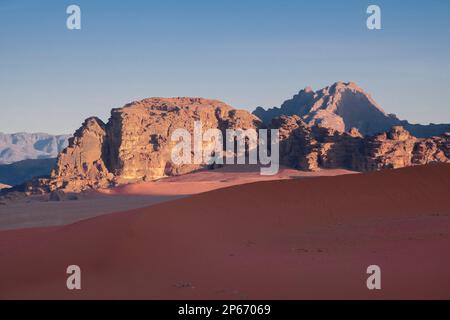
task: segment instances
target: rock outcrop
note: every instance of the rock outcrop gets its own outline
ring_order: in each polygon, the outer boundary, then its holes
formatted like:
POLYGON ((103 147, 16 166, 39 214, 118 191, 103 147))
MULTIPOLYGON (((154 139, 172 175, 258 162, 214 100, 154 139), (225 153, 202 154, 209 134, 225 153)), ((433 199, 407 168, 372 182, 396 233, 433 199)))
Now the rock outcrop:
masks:
POLYGON ((356 128, 364 135, 371 135, 387 131, 393 126, 402 126, 412 133, 415 137, 427 137, 439 135, 450 130, 450 124, 433 124, 427 125, 411 124, 407 121, 398 119, 395 115, 386 113, 376 102, 370 95, 354 83, 338 82, 315 92, 308 87, 301 91, 291 99, 284 102, 280 108, 275 107, 267 110, 259 107, 252 113, 259 117, 265 124, 269 124, 275 118, 284 115, 288 116, 295 115, 299 116, 304 122, 310 126, 318 125, 332 129, 341 132, 347 132, 352 128, 356 128))
POLYGON ((109 162, 109 146, 107 145, 106 130, 106 125, 98 118, 93 117, 87 119, 83 124, 81 128, 76 131, 73 137, 69 139, 69 145, 58 157, 56 166, 51 174, 51 190, 56 189, 67 189, 70 191, 80 191, 86 188, 96 188, 109 186, 114 176, 106 167, 105 162, 109 162))
POLYGON ((309 170, 313 171, 322 168, 346 168, 353 169, 358 166, 363 160, 360 150, 362 147, 363 138, 357 129, 353 129, 348 132, 342 133, 336 130, 324 127, 316 126, 310 127, 298 116, 282 116, 273 120, 270 127, 276 129, 280 129, 280 163, 287 166, 303 170, 309 170))
POLYGON ((274 118, 270 127, 275 129, 279 129, 280 145, 280 163, 284 165, 298 169, 309 170, 315 170, 319 168, 318 157, 318 142, 313 134, 312 129, 297 116, 283 116, 278 118, 274 118))
POLYGON ((361 169, 368 171, 390 168, 399 168, 413 165, 412 164, 412 159, 414 147, 417 141, 416 137, 412 137, 403 127, 395 126, 388 132, 373 136, 366 139, 364 145, 364 153, 366 161, 361 164, 361 169))
POLYGON ((318 126, 309 127, 299 116, 282 116, 272 120, 271 128, 276 128, 280 130, 280 162, 285 165, 304 170, 316 170, 320 168, 344 168, 359 171, 371 171, 383 169, 392 169, 415 165, 441 162, 450 164, 450 134, 446 133, 440 136, 428 138, 416 138, 401 126, 393 126, 389 131, 369 137, 363 137, 357 129, 353 128, 347 132, 342 133, 337 130, 318 126))
MULTIPOLYGON (((172 133, 177 129, 185 129, 193 136, 195 120, 201 122, 203 132, 209 129, 218 129, 224 134, 226 129, 244 129, 264 127, 258 118, 245 111, 237 110, 219 101, 199 98, 151 98, 131 103, 122 108, 112 109, 110 120, 106 123, 95 117, 88 118, 69 141, 69 146, 60 153, 50 177, 33 179, 24 186, 25 193, 49 193, 60 190, 67 194, 92 189, 135 182, 156 180, 163 177, 183 174, 207 167, 206 163, 177 164, 172 161, 172 150, 177 142, 171 139, 172 133)), ((450 133, 428 138, 416 138, 401 126, 394 126, 385 132, 370 136, 364 136, 356 127, 342 132, 342 128, 336 128, 308 123, 299 115, 275 117, 267 127, 280 130, 280 164, 303 170, 317 170, 321 168, 342 168, 359 171, 368 171, 401 167, 438 162, 450 163, 450 133)), ((202 142, 204 149, 212 142, 202 142)), ((55 193, 54 199, 61 198, 59 193, 55 193)))
POLYGON ((220 101, 197 98, 150 98, 144 100, 131 103, 121 108, 112 110, 110 119, 106 124, 97 118, 89 118, 69 141, 69 146, 58 157, 56 167, 52 172, 50 180, 41 182, 52 190, 60 189, 71 192, 132 182, 153 180, 168 176, 182 174, 202 168, 205 164, 188 164, 178 165, 172 162, 171 157, 172 148, 176 142, 171 141, 171 133, 178 128, 185 128, 192 134, 194 130, 194 121, 201 121, 204 130, 214 128, 223 131, 227 129, 238 128, 244 129, 255 128, 260 124, 260 120, 246 111, 236 110, 220 101))
POLYGON ((422 140, 415 144, 413 152, 412 163, 416 165, 420 165, 435 162, 441 162, 446 163, 450 157, 450 133, 445 133, 443 135, 422 140))

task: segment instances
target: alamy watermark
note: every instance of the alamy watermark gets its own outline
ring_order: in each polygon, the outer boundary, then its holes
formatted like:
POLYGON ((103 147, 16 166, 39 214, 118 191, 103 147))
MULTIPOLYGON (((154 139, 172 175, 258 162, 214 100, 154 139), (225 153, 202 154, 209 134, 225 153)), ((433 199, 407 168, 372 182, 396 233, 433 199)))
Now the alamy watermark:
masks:
POLYGON ((203 132, 203 126, 201 121, 195 121, 192 137, 190 132, 184 128, 179 128, 173 131, 171 135, 171 141, 176 143, 172 149, 171 156, 172 162, 177 165, 190 164, 218 165, 227 164, 259 164, 263 166, 260 169, 261 175, 274 175, 278 173, 279 167, 279 133, 278 129, 261 129, 257 130, 252 128, 248 129, 225 129, 225 138, 222 130, 211 128, 203 132))
POLYGON ((369 265, 367 269, 367 274, 371 275, 367 278, 366 285, 369 290, 381 290, 381 268, 377 265, 369 265))
POLYGON ((66 286, 68 290, 81 290, 81 268, 77 265, 71 265, 67 267, 66 272, 69 276, 66 281, 66 286))
POLYGON ((81 8, 77 5, 69 5, 66 10, 66 12, 69 16, 67 17, 66 24, 67 29, 72 30, 80 30, 81 28, 81 8))
POLYGON ((381 30, 381 8, 377 5, 371 5, 367 7, 366 13, 370 15, 369 16, 366 21, 366 25, 369 30, 381 30))
MULTIPOLYGON (((81 268, 77 265, 69 265, 66 270, 66 273, 69 275, 66 281, 66 286, 68 290, 81 290, 81 268)), ((366 272, 369 276, 366 281, 367 289, 372 290, 381 290, 381 268, 377 265, 371 265, 367 267, 366 272)))
MULTIPOLYGON (((66 25, 69 30, 81 30, 81 9, 79 5, 71 4, 66 9, 66 13, 69 15, 66 20, 66 25)), ((366 25, 369 30, 381 30, 381 8, 377 5, 372 4, 367 7, 366 12, 369 15, 366 21, 366 25)))

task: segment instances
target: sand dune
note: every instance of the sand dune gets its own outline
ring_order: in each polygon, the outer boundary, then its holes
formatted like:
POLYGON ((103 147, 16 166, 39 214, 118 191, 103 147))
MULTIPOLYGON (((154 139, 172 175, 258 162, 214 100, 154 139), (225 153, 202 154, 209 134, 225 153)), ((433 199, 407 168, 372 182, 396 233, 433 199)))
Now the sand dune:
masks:
POLYGON ((450 165, 432 165, 364 174, 262 182, 229 187, 139 209, 97 217, 66 226, 0 232, 0 298, 54 298, 73 299, 84 298, 215 299, 234 298, 238 299, 377 298, 450 298, 450 201, 448 195, 450 188, 450 165), (366 287, 366 267, 374 263, 382 268, 382 291, 369 291, 366 287), (82 270, 82 290, 74 292, 66 289, 66 266, 78 264, 82 270))
POLYGON ((334 176, 348 174, 355 174, 358 172, 341 169, 322 169, 313 172, 305 171, 301 171, 285 167, 281 167, 278 173, 275 175, 264 176, 260 174, 260 167, 256 165, 229 165, 213 170, 204 170, 184 175, 169 177, 153 182, 145 182, 125 185, 111 189, 98 190, 102 193, 114 195, 139 195, 170 196, 191 195, 218 189, 238 185, 262 181, 281 180, 301 178, 312 178, 326 176, 334 176))
POLYGON ((244 165, 232 165, 209 171, 202 171, 175 177, 169 177, 155 182, 137 183, 110 189, 99 190, 78 195, 79 201, 64 201, 56 202, 48 201, 48 196, 27 197, 22 199, 6 202, 0 201, 0 230, 7 230, 25 228, 63 225, 94 217, 119 211, 124 211, 144 207, 190 195, 222 188, 259 181, 325 176, 330 176, 355 173, 351 171, 339 169, 322 170, 315 172, 306 172, 285 168, 281 168, 277 175, 271 176, 261 176, 257 166, 244 165))

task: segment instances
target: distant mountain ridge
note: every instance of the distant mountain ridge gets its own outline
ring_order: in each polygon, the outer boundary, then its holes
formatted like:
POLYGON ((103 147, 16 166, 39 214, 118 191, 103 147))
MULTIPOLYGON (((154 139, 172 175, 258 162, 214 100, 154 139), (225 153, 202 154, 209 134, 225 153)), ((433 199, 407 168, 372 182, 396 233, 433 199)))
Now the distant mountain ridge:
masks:
POLYGON ((450 132, 450 124, 431 124, 427 125, 411 124, 407 121, 398 119, 395 115, 386 113, 370 95, 353 82, 337 82, 332 85, 316 91, 314 91, 309 87, 302 90, 291 99, 287 100, 279 107, 270 108, 266 110, 261 107, 256 108, 252 113, 258 117, 266 124, 270 124, 271 120, 282 115, 288 116, 297 115, 310 126, 317 125, 343 132, 349 131, 352 128, 357 128, 363 135, 371 135, 389 130, 393 126, 402 126, 406 129, 413 135, 417 137, 429 137, 439 135, 446 132, 450 132))
POLYGON ((9 186, 14 186, 19 185, 31 179, 36 177, 40 177, 49 176, 53 167, 56 163, 56 158, 50 158, 46 159, 30 159, 24 160, 9 164, 0 165, 0 182, 9 186))
POLYGON ((68 144, 68 140, 71 135, 52 135, 45 133, 16 133, 10 134, 0 133, 0 164, 9 164, 20 161, 30 159, 41 159, 56 158, 59 152, 63 150, 68 144))

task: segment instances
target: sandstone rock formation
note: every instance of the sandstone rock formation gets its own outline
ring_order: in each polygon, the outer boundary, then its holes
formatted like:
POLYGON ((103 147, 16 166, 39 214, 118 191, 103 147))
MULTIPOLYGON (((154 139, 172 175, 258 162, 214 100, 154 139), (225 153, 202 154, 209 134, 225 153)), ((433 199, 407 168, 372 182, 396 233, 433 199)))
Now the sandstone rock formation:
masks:
MULTIPOLYGON (((69 141, 69 145, 58 157, 57 163, 49 180, 42 180, 38 185, 48 186, 48 190, 62 189, 68 191, 80 191, 90 188, 106 187, 115 184, 121 184, 130 182, 154 180, 167 176, 182 174, 196 170, 206 166, 202 164, 176 165, 171 160, 171 151, 176 142, 171 142, 171 135, 173 131, 179 128, 187 129, 191 134, 194 129, 194 121, 201 121, 204 130, 211 128, 216 128, 223 131, 229 128, 239 128, 244 129, 255 128, 260 124, 260 120, 246 111, 236 110, 220 101, 197 98, 151 98, 131 103, 121 108, 112 110, 110 119, 106 124, 97 118, 89 118, 69 141)), ((36 190, 36 184, 29 187, 36 190)))
POLYGON ((450 124, 443 124, 439 125, 433 124, 427 125, 411 124, 407 121, 401 121, 394 115, 388 114, 377 104, 373 98, 362 89, 354 83, 338 82, 330 86, 322 89, 315 92, 309 87, 301 91, 291 99, 284 102, 280 108, 275 107, 267 110, 259 107, 252 113, 259 117, 265 124, 269 124, 273 118, 283 115, 297 115, 306 123, 311 126, 318 125, 336 130, 340 132, 344 132, 349 131, 352 127, 356 128, 364 135, 371 135, 383 132, 388 130, 393 126, 400 125, 404 127, 417 137, 428 137, 438 135, 450 131, 450 124))
POLYGON ((69 190, 80 191, 87 187, 93 188, 108 187, 114 176, 106 167, 105 163, 109 157, 106 136, 106 126, 100 119, 93 117, 86 119, 81 128, 76 131, 73 137, 69 139, 69 146, 59 154, 56 166, 51 174, 51 189, 69 188, 69 190))
MULTIPOLYGON (((258 118, 245 111, 236 110, 220 101, 197 98, 151 98, 131 103, 121 108, 113 109, 109 120, 106 124, 96 117, 88 118, 70 140, 68 147, 59 154, 56 165, 49 177, 30 180, 24 187, 26 193, 46 193, 61 190, 68 193, 135 182, 155 180, 163 177, 183 174, 206 167, 205 163, 176 165, 172 160, 172 150, 176 142, 170 140, 175 129, 184 128, 193 134, 195 121, 200 121, 203 126, 203 131, 212 128, 221 130, 259 128, 264 126, 258 118)), ((416 138, 401 126, 394 126, 386 132, 366 137, 355 127, 343 132, 341 127, 332 129, 328 126, 309 124, 301 116, 293 115, 274 118, 268 128, 279 129, 280 137, 280 164, 303 170, 317 170, 321 168, 342 168, 359 171, 367 171, 394 168, 437 162, 450 162, 450 134, 427 138, 416 138)), ((61 198, 59 193, 54 193, 54 199, 61 198)), ((203 142, 203 147, 207 146, 208 142, 203 142)))
POLYGON ((420 139, 413 136, 401 126, 394 126, 387 132, 364 138, 357 129, 353 128, 348 132, 341 133, 337 130, 317 126, 309 127, 299 116, 289 116, 282 116, 272 120, 271 128, 278 128, 280 132, 280 160, 282 164, 304 170, 316 170, 320 168, 344 168, 359 171, 370 171, 384 169, 399 168, 414 165, 433 163, 437 162, 450 163, 450 132, 437 137, 425 138, 420 139))
POLYGON ((417 141, 417 139, 411 136, 409 132, 402 127, 394 126, 389 132, 376 135, 365 140, 363 153, 366 157, 366 162, 362 164, 362 169, 367 170, 375 170, 389 168, 399 168, 409 166, 411 166, 414 147, 417 141))
POLYGON ((280 145, 280 163, 284 165, 299 169, 311 170, 315 170, 319 168, 318 157, 318 142, 313 134, 312 129, 297 116, 287 117, 286 115, 278 118, 273 119, 271 128, 279 129, 280 145))
POLYGON ((343 133, 333 129, 317 126, 310 127, 299 117, 294 115, 290 117, 282 116, 273 120, 270 128, 280 129, 280 163, 284 165, 304 170, 316 170, 319 168, 345 168, 354 169, 362 161, 362 157, 359 151, 363 138, 357 129, 353 129, 349 132, 343 133))
POLYGON ((67 146, 67 141, 70 136, 68 135, 56 135, 56 136, 44 133, 20 133, 8 134, 0 133, 0 165, 5 164, 9 164, 23 160, 32 159, 56 158, 59 152, 67 146))

